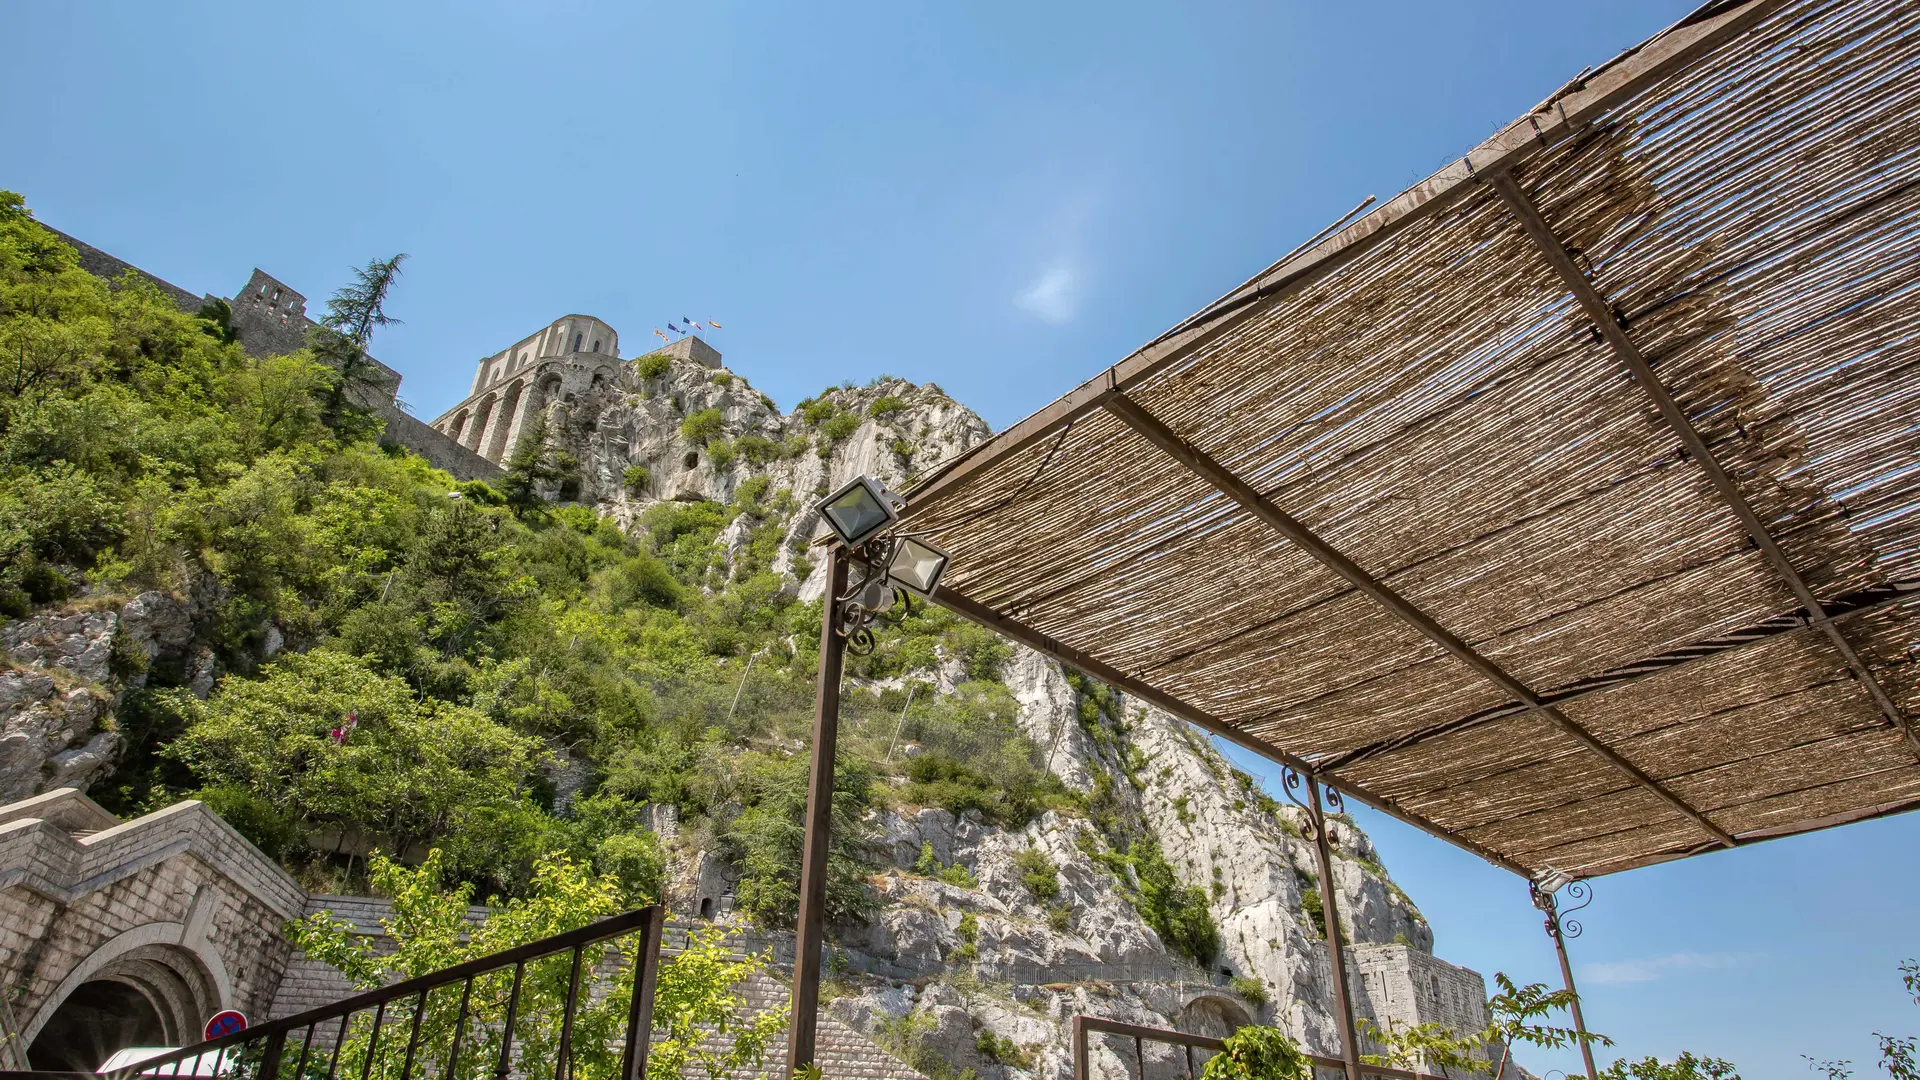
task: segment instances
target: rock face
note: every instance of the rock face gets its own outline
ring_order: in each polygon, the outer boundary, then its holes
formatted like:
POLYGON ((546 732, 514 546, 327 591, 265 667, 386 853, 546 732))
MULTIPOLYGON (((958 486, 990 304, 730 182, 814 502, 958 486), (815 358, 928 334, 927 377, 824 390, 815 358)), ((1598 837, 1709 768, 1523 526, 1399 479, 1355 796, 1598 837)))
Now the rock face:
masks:
MULTIPOLYGON (((115 608, 52 611, 0 626, 0 644, 11 664, 0 672, 0 804, 63 787, 84 789, 111 772, 123 739, 111 726, 112 713, 124 688, 144 685, 146 667, 159 656, 186 648, 193 639, 192 613, 186 604, 165 593, 147 592, 115 608)), ((213 672, 203 661, 205 687, 211 688, 213 672)))
MULTIPOLYGON (((1155 837, 1181 883, 1203 890, 1220 937, 1219 953, 1205 969, 1168 947, 1128 898, 1130 890, 1096 854, 1101 844, 1085 819, 1051 812, 1010 831, 935 808, 883 809, 870 821, 884 870, 872 879, 879 906, 866 924, 836 928, 832 1015, 920 1065, 960 1078, 969 1068, 986 1080, 1072 1075, 1067 1025, 1075 1013, 1222 1035, 1248 1022, 1277 1023, 1317 1053, 1339 1052, 1325 942, 1308 907, 1319 907, 1312 846, 1299 835, 1304 812, 1270 798, 1222 758, 1201 732, 1157 710, 1112 694, 1087 702, 1087 686, 1038 653, 1016 647, 1001 676, 1020 706, 1019 723, 1067 789, 1104 798, 1155 837), (1055 869, 1058 892, 1043 897, 1026 881, 1033 851, 1055 869)), ((909 478, 988 438, 988 426, 937 388, 891 379, 832 389, 786 415, 726 368, 662 357, 638 362, 625 376, 554 412, 554 429, 581 466, 580 497, 626 523, 661 500, 732 502, 747 483, 792 496, 775 517, 782 538, 772 565, 803 600, 820 595, 824 566, 807 555, 821 524, 807 506, 862 473, 903 491, 909 478)), ((1342 817, 1332 824, 1339 911, 1368 974, 1352 976, 1360 1014, 1414 1024, 1433 1015, 1405 1003, 1407 989, 1444 970, 1461 1025, 1484 1021, 1484 990, 1477 975, 1432 958, 1430 927, 1384 871, 1366 835, 1342 817)), ((731 873, 709 851, 682 851, 677 909, 693 917, 726 912, 731 873)), ((1118 1077, 1133 1069, 1130 1051, 1095 1045, 1094 1071, 1118 1077)), ((945 692, 961 677, 952 663, 920 674, 945 692)), ((752 539, 742 517, 720 537, 734 554, 752 539)), ((790 937, 742 934, 790 960, 790 937)), ((1149 1053, 1170 1070, 1172 1050, 1149 1053)))

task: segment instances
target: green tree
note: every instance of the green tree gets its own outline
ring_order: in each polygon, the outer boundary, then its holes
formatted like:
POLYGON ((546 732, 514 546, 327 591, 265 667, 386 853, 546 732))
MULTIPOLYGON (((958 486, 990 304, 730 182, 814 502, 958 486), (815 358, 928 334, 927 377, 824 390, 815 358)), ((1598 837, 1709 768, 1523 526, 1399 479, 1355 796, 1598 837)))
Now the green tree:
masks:
MULTIPOLYGON (((1506 1070, 1512 1045, 1518 1042, 1550 1049, 1577 1045, 1583 1037, 1576 1030, 1542 1022, 1571 1007, 1575 995, 1565 990, 1549 991, 1545 984, 1516 985, 1505 973, 1496 972, 1495 979, 1500 991, 1489 1000, 1490 1025, 1479 1032, 1457 1033, 1437 1023, 1404 1026, 1390 1022, 1385 1028, 1363 1017, 1357 1023, 1358 1032, 1380 1049, 1362 1056, 1367 1064, 1406 1068, 1450 1068, 1497 1076, 1506 1070)), ((1584 1036, 1586 1042, 1609 1047, 1613 1040, 1591 1031, 1584 1036)), ((1668 1080, 1664 1078, 1641 1078, 1645 1080, 1668 1080)))
MULTIPOLYGON (((610 875, 597 876, 563 857, 539 862, 527 895, 496 908, 476 924, 469 919, 472 887, 448 883, 442 856, 435 850, 417 870, 378 857, 371 868, 374 886, 392 901, 392 916, 382 920, 394 950, 382 953, 350 924, 322 912, 288 925, 288 936, 302 951, 343 973, 356 987, 371 989, 566 932, 619 913, 623 906, 621 884, 610 875)), ((654 1011, 656 1034, 649 1059, 649 1075, 667 1080, 715 1079, 760 1066, 772 1036, 784 1028, 785 1018, 777 1009, 749 1015, 736 986, 765 967, 761 958, 733 959, 720 931, 696 931, 678 955, 663 961, 657 980, 654 1011)), ((632 989, 638 934, 583 949, 580 969, 590 981, 609 959, 618 976, 583 988, 573 1022, 571 1076, 586 1080, 616 1077, 632 989)), ((550 1072, 557 1055, 571 970, 571 955, 563 953, 528 965, 518 1000, 512 1059, 516 1076, 550 1072)), ((456 1080, 481 1080, 492 1075, 498 1059, 512 972, 503 971, 475 980, 456 1080)), ((358 1017, 339 1053, 343 1075, 399 1076, 407 1040, 387 1039, 375 1046, 369 1017, 358 1017)), ((459 984, 430 996, 424 1004, 417 1060, 445 1060, 458 1014, 459 984)), ((396 1004, 392 1022, 412 1025, 411 1002, 396 1004)))
POLYGON ((570 471, 558 460, 552 445, 550 420, 544 410, 532 410, 527 418, 506 463, 506 472, 498 486, 512 506, 523 512, 541 503, 540 489, 560 481, 570 471))
POLYGON ((1224 1050, 1208 1059, 1202 1073, 1202 1080, 1312 1080, 1314 1073, 1311 1063, 1295 1042, 1277 1028, 1258 1025, 1251 1025, 1238 1029, 1226 1039, 1224 1050))
POLYGON ((167 753, 184 762, 209 786, 244 790, 285 819, 307 830, 333 830, 345 837, 362 836, 394 855, 447 836, 470 824, 477 810, 521 802, 527 777, 543 752, 537 740, 515 734, 473 709, 431 699, 421 700, 405 681, 376 673, 358 659, 325 649, 280 658, 257 680, 230 678, 204 703, 176 690, 169 697, 190 723, 167 753), (351 720, 354 726, 339 739, 331 734, 351 720))
POLYGON ((1736 1067, 1726 1060, 1712 1057, 1698 1057, 1683 1050, 1673 1062, 1663 1062, 1653 1055, 1631 1062, 1625 1059, 1618 1059, 1597 1074, 1607 1080, 1741 1080, 1736 1067))
POLYGON ((317 357, 332 368, 335 376, 325 397, 324 415, 329 426, 340 426, 350 405, 363 403, 382 387, 379 368, 367 353, 374 331, 400 321, 385 313, 385 303, 407 255, 403 252, 384 260, 376 259, 353 271, 354 281, 336 291, 328 302, 328 310, 313 335, 312 348, 317 357))

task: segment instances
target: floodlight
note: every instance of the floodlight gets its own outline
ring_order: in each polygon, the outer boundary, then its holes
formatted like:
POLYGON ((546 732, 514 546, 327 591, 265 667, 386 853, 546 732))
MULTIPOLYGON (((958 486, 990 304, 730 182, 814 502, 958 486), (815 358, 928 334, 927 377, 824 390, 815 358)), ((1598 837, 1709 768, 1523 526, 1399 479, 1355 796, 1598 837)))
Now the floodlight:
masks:
POLYGON ((899 499, 877 481, 861 475, 817 504, 817 508, 843 544, 851 549, 858 548, 897 519, 898 513, 894 503, 899 499))
POLYGON ((887 574, 892 583, 922 598, 931 598, 949 561, 948 553, 912 537, 901 537, 896 545, 887 569, 887 574))

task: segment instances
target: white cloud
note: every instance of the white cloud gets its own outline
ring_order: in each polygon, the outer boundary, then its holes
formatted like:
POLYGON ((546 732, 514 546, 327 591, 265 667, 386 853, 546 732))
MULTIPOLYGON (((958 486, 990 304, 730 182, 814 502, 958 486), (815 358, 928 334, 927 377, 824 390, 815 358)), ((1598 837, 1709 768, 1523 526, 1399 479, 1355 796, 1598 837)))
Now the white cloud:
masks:
POLYGON ((1579 977, 1581 981, 1609 985, 1652 982, 1671 972, 1691 970, 1717 970, 1737 966, 1744 958, 1733 954, 1704 954, 1692 952, 1677 952, 1669 954, 1627 960, 1583 965, 1579 977))
POLYGON ((1070 321, 1078 312, 1081 290, 1081 276, 1077 268, 1065 261, 1056 261, 1045 269, 1035 281, 1015 297, 1015 306, 1045 321, 1060 324, 1070 321))

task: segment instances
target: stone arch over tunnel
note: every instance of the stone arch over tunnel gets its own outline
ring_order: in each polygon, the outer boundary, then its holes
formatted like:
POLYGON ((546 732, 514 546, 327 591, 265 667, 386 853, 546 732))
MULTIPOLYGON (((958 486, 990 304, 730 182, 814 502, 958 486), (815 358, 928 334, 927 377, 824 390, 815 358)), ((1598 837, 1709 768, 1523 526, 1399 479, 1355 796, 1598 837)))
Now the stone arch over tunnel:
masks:
POLYGON ((141 942, 138 930, 109 941, 74 970, 21 1034, 28 1043, 28 1059, 35 1069, 90 1072, 117 1050, 137 1045, 183 1045, 198 1040, 204 1020, 223 1005, 222 980, 197 954, 179 945, 141 942))
POLYGON ((1240 1002, 1223 994, 1203 993, 1188 1002, 1181 1012, 1176 1024, 1177 1029, 1187 1033, 1224 1038, 1241 1028, 1254 1024, 1254 1019, 1240 1002))

